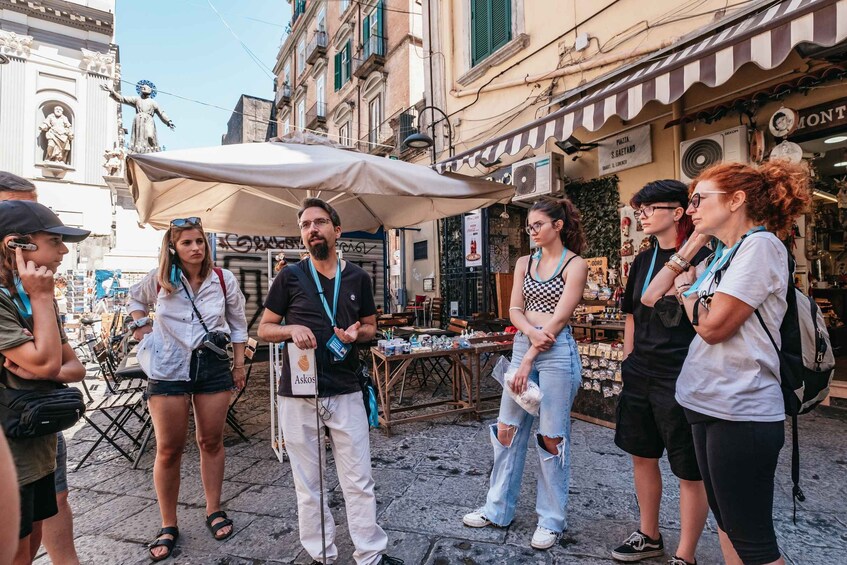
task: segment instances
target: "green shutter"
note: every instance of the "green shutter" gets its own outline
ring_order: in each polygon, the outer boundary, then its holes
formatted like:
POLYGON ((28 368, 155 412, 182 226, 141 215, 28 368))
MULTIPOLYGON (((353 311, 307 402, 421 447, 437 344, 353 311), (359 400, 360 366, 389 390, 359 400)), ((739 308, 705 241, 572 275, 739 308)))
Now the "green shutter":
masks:
POLYGON ((336 92, 341 88, 342 84, 341 77, 341 52, 335 54, 334 59, 334 88, 336 92))
POLYGON ((489 0, 491 9, 490 14, 490 38, 489 55, 503 46, 511 40, 511 0, 489 0))
POLYGON ((471 4, 471 45, 472 65, 475 65, 490 53, 489 14, 490 0, 470 0, 471 4))
MULTIPOLYGON (((377 7, 376 13, 377 19, 377 32, 382 41, 386 40, 385 39, 384 26, 384 2, 380 1, 377 7)), ((379 54, 384 54, 383 52, 379 54)))
POLYGON ((363 41, 364 57, 367 58, 370 54, 370 46, 369 42, 370 36, 370 17, 369 15, 364 18, 362 25, 362 35, 363 41))
POLYGON ((351 79, 352 73, 352 40, 348 40, 347 44, 345 48, 347 52, 346 71, 345 82, 351 79))

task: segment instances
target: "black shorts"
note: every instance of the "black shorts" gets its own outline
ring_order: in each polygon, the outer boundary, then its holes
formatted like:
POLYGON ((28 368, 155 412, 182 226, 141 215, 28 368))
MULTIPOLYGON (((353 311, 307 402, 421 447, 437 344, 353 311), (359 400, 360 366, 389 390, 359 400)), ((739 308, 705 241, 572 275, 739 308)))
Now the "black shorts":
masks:
POLYGON ((193 351, 190 361, 189 381, 169 381, 149 379, 146 394, 148 398, 154 395, 175 395, 216 393, 226 391, 231 391, 235 389, 229 359, 221 359, 214 353, 204 348, 193 351))
POLYGON ((53 472, 44 477, 19 488, 21 516, 19 539, 22 539, 32 533, 34 523, 52 517, 58 513, 56 494, 55 477, 53 472))
POLYGON ((639 457, 655 459, 661 458, 666 448, 672 472, 680 479, 693 481, 702 480, 697 462, 690 425, 682 408, 674 398, 676 379, 652 376, 643 371, 633 369, 632 364, 625 361, 622 366, 623 388, 617 405, 615 444, 626 452, 639 457))

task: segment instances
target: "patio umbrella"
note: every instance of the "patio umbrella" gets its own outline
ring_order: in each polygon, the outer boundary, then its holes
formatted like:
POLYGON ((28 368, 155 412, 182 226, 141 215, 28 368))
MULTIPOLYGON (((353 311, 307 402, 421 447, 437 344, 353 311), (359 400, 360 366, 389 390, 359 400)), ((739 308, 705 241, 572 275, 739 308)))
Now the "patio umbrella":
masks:
POLYGON ((199 216, 208 231, 271 236, 299 236, 296 211, 305 197, 319 197, 329 202, 339 211, 345 231, 376 231, 379 227, 396 228, 460 214, 510 199, 514 189, 507 185, 455 174, 440 174, 427 167, 353 151, 320 136, 298 132, 281 140, 144 154, 132 154, 127 159, 127 175, 141 222, 165 229, 173 218, 199 216))

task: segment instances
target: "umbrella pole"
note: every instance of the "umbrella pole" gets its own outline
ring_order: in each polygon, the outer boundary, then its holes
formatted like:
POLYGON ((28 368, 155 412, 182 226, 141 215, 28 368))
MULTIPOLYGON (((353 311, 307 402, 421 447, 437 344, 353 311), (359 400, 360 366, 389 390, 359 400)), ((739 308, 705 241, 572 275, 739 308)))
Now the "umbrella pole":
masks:
POLYGON ((324 476, 323 451, 324 448, 322 435, 323 427, 319 409, 320 408, 317 386, 316 382, 315 391, 315 401, 317 428, 317 444, 319 472, 320 502, 320 519, 321 529, 322 551, 322 563, 327 564, 326 555, 325 518, 324 513, 324 476))

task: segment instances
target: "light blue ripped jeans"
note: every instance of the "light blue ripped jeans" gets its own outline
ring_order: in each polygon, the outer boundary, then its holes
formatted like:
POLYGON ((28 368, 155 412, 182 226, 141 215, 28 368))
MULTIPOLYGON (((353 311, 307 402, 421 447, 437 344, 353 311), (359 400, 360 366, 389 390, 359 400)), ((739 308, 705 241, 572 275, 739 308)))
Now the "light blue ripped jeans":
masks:
MULTIPOLYGON (((580 386, 581 364, 576 345, 568 326, 559 333, 556 343, 548 351, 542 352, 536 357, 528 378, 539 386, 543 394, 540 409, 538 434, 535 445, 539 458, 536 509, 539 526, 561 533, 567 528, 566 518, 570 472, 570 456, 571 406, 580 386), (562 438, 558 448, 558 455, 554 455, 545 449, 541 437, 562 438)), ((482 510, 483 515, 496 525, 506 527, 514 518, 527 452, 527 446, 535 417, 523 410, 504 390, 501 401, 498 422, 515 427, 515 433, 510 446, 503 446, 497 436, 497 423, 490 426, 490 436, 494 451, 494 461, 486 503, 482 510)), ((520 332, 515 336, 511 368, 517 368, 531 345, 528 337, 520 332)))

